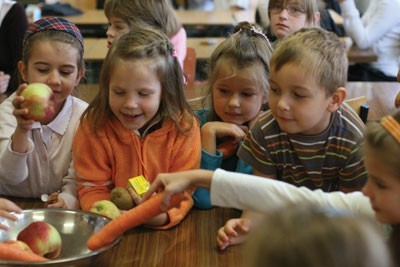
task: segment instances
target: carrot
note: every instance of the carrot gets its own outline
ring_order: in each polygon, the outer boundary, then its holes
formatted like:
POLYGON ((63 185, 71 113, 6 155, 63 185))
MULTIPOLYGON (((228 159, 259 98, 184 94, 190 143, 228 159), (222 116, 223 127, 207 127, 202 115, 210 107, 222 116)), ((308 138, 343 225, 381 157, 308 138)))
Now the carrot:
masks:
POLYGON ((223 155, 223 159, 225 159, 229 158, 235 154, 238 146, 238 143, 233 140, 228 140, 218 145, 218 150, 220 150, 223 155))
MULTIPOLYGON (((163 196, 163 193, 159 193, 146 201, 133 208, 117 217, 108 223, 100 230, 89 238, 87 242, 88 249, 94 250, 99 249, 103 247, 112 243, 118 236, 122 234, 126 231, 130 229, 138 226, 144 223, 155 216, 156 216, 164 212, 160 208, 163 196)), ((178 205, 183 198, 183 193, 173 195, 170 201, 170 208, 178 205)))
POLYGON ((39 262, 48 261, 48 259, 29 251, 24 250, 20 248, 4 243, 0 243, 0 259, 3 260, 10 260, 28 262, 39 262))

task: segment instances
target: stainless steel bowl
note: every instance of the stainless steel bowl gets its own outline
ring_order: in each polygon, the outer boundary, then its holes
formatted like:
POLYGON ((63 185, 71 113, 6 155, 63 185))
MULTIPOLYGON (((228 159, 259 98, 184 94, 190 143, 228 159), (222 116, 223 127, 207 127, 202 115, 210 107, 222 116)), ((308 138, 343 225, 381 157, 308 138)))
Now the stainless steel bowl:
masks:
POLYGON ((8 231, 0 231, 0 241, 5 241, 10 239, 15 240, 20 231, 33 222, 38 221, 45 221, 53 225, 60 233, 62 240, 62 247, 61 254, 57 259, 38 263, 25 263, 17 261, 0 261, 0 266, 68 266, 73 267, 94 265, 99 259, 104 252, 112 247, 120 241, 121 237, 118 238, 110 245, 98 250, 92 251, 87 247, 86 243, 89 237, 101 229, 109 220, 102 216, 92 213, 74 210, 56 209, 36 209, 34 210, 26 210, 19 214, 15 215, 20 219, 15 222, 4 218, 0 218, 0 223, 6 225, 10 228, 8 231))

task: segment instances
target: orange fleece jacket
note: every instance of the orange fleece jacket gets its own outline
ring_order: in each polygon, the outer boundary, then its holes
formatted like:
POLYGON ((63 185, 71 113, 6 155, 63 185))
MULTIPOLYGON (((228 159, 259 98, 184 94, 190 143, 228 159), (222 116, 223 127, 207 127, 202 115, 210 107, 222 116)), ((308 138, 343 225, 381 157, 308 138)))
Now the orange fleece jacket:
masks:
MULTIPOLYGON (((115 187, 126 187, 129 178, 142 175, 151 183, 159 173, 166 173, 199 168, 201 155, 200 132, 198 122, 194 119, 193 128, 184 136, 175 126, 172 121, 168 121, 159 129, 142 138, 122 125, 118 120, 114 119, 112 121, 108 121, 103 129, 93 133, 86 122, 79 127, 74 139, 73 150, 74 164, 77 175, 77 187, 80 204, 83 210, 89 210, 93 203, 100 200, 110 200, 110 190, 115 187)), ((179 207, 168 210, 169 224, 153 228, 167 229, 181 222, 193 205, 193 201, 190 191, 185 192, 186 198, 179 207)))

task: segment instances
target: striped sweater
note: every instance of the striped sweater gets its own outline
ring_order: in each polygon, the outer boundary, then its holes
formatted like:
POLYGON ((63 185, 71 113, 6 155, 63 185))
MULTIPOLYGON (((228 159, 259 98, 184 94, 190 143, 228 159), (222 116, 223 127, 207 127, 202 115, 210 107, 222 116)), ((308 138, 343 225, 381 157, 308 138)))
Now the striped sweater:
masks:
POLYGON ((338 190, 342 187, 352 190, 359 190, 366 181, 367 173, 364 167, 362 154, 360 147, 364 136, 365 126, 358 116, 347 105, 343 105, 332 115, 330 123, 326 130, 318 135, 309 136, 298 134, 289 134, 282 131, 270 111, 261 117, 250 131, 238 152, 239 157, 260 172, 266 175, 275 175, 278 179, 297 186, 305 186, 311 189, 321 189, 328 192, 338 190))

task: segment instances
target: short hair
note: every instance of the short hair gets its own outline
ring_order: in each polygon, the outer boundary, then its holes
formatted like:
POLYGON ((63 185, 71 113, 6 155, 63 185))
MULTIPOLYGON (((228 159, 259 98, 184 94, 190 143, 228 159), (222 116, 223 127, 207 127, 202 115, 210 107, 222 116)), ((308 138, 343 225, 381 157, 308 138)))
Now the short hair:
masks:
POLYGON ((299 5, 304 9, 306 16, 306 21, 311 24, 317 26, 319 26, 319 21, 315 21, 315 13, 320 11, 320 0, 270 0, 269 3, 268 8, 270 9, 275 6, 278 5, 286 6, 289 3, 294 3, 299 5))
POLYGON ((107 18, 114 16, 122 18, 128 25, 131 31, 138 24, 144 24, 161 29, 168 37, 172 37, 179 31, 182 26, 177 17, 170 0, 107 0, 104 7, 104 11, 107 18))
POLYGON ((232 35, 217 46, 213 52, 209 60, 208 69, 207 97, 205 99, 207 100, 211 98, 213 85, 216 81, 220 68, 228 63, 234 70, 241 70, 244 68, 258 64, 259 68, 258 81, 259 86, 266 96, 268 94, 269 84, 269 76, 270 70, 269 63, 273 49, 267 37, 253 25, 247 22, 240 22, 234 29, 232 35))
POLYGON ((345 46, 336 34, 317 27, 303 28, 287 37, 278 44, 272 56, 270 64, 272 69, 279 71, 285 65, 295 65, 300 67, 305 70, 306 74, 314 76, 318 84, 325 89, 327 95, 333 95, 337 88, 346 86, 347 77, 348 61, 345 46))
POLYGON ((386 266, 392 266, 392 259, 381 228, 377 224, 372 218, 353 215, 348 212, 329 209, 302 203, 301 205, 290 205, 283 210, 277 210, 267 214, 265 220, 257 226, 256 230, 252 232, 246 245, 247 259, 246 266, 255 267, 261 266, 276 267, 295 267, 299 266, 316 267, 350 267, 361 266, 365 267, 386 266))

